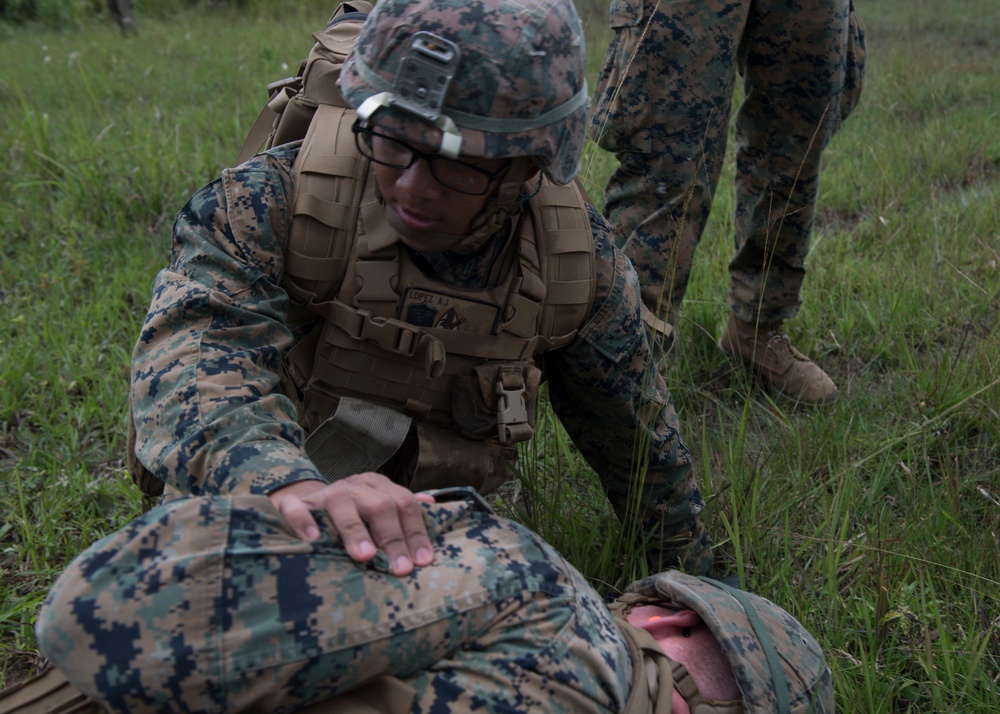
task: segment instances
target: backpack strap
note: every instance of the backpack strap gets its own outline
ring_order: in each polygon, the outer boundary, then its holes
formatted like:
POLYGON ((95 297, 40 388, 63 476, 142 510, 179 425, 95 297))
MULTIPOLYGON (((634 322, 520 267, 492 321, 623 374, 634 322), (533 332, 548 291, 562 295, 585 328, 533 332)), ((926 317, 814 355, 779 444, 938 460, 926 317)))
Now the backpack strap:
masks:
POLYGON ((343 63, 354 44, 364 21, 372 9, 372 4, 363 0, 351 0, 340 4, 324 28, 313 35, 315 42, 309 54, 296 75, 268 85, 268 100, 260 111, 241 148, 237 158, 237 164, 243 163, 262 149, 300 140, 305 136, 317 107, 324 105, 348 107, 338 89, 337 82, 343 63))
POLYGON ((290 77, 268 85, 269 100, 261 109, 255 121, 247 135, 237 157, 236 164, 240 165, 255 155, 261 147, 267 145, 288 102, 301 90, 304 65, 296 77, 290 77))

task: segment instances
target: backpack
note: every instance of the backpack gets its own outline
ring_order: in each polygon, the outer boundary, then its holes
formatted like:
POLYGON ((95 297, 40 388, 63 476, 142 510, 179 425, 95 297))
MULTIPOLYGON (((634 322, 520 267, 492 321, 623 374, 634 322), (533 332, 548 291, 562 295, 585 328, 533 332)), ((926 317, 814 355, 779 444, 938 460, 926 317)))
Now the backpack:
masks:
POLYGON ((362 24, 372 8, 371 3, 361 0, 347 0, 338 7, 322 31, 313 34, 315 42, 307 58, 301 65, 296 75, 267 85, 269 98, 249 131, 237 158, 237 164, 241 164, 261 150, 303 139, 318 105, 348 106, 341 95, 336 82, 344 62, 358 35, 362 24))

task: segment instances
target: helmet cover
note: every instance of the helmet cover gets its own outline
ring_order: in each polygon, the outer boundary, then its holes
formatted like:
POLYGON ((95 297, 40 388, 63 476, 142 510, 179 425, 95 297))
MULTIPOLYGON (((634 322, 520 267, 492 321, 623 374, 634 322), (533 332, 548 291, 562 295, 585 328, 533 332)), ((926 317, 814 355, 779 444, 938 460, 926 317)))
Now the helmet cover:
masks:
POLYGON ((583 29, 572 0, 381 0, 369 15, 340 74, 339 87, 346 101, 357 110, 370 99, 380 100, 378 123, 401 139, 416 144, 445 147, 448 131, 444 126, 454 126, 461 142, 455 154, 486 158, 530 157, 555 183, 566 184, 577 174, 583 149, 589 103, 585 75, 583 29), (433 106, 429 116, 400 100, 398 75, 404 73, 401 58, 414 58, 415 48, 433 46, 434 37, 444 40, 440 46, 457 48, 457 52, 442 52, 458 64, 447 69, 447 85, 440 108, 442 120, 435 126, 433 106))
POLYGON ((684 574, 678 571, 669 571, 632 583, 626 591, 661 600, 665 599, 697 612, 719 643, 731 666, 742 695, 745 714, 784 712, 792 714, 828 714, 834 711, 832 677, 819 644, 792 615, 768 600, 748 592, 734 589, 710 579, 684 574))

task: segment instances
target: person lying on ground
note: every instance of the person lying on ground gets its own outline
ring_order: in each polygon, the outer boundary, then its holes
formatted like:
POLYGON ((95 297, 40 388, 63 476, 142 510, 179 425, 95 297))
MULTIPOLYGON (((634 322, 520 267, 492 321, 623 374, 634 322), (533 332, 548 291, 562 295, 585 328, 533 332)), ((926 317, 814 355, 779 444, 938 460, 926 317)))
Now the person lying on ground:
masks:
MULTIPOLYGON (((698 713, 833 712, 832 678, 818 643, 791 614, 765 599, 707 578, 668 571, 631 584, 610 606, 546 541, 524 526, 494 513, 475 491, 462 488, 421 494, 421 513, 432 544, 432 560, 403 576, 392 575, 383 552, 356 563, 325 511, 314 512, 321 531, 313 541, 298 537, 266 495, 183 497, 156 507, 82 553, 58 579, 41 612, 36 631, 40 648, 73 688, 113 712, 362 712, 694 712, 698 713)), ((404 489, 372 473, 389 497, 404 489)), ((0 713, 34 711, 6 708, 0 698, 0 713)))

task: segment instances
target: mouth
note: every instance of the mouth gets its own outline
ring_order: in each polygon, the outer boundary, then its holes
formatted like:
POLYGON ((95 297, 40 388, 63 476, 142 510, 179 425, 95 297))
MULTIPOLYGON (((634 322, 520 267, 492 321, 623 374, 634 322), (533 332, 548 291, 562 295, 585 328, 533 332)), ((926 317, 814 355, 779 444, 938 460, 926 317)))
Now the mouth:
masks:
POLYGON ((429 232, 434 230, 441 223, 438 219, 430 217, 416 211, 410 210, 399 204, 394 207, 401 222, 407 227, 414 231, 429 232))

